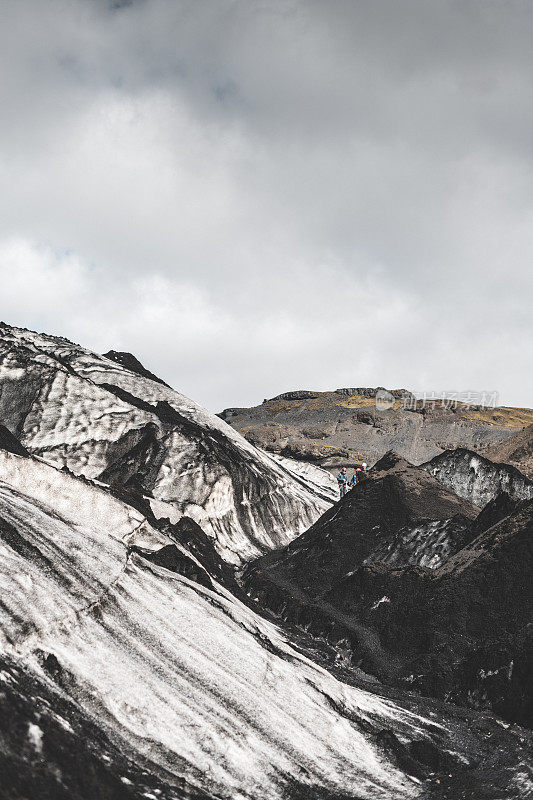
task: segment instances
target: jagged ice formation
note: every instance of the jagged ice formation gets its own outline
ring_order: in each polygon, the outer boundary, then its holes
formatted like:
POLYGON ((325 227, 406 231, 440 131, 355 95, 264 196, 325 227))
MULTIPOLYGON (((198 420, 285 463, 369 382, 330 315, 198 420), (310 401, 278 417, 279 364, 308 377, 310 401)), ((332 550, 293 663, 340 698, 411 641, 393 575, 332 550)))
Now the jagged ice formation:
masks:
POLYGON ((196 520, 213 540, 219 553, 229 562, 237 563, 283 544, 308 527, 331 503, 331 496, 316 485, 312 486, 253 446, 226 423, 169 387, 106 357, 96 355, 63 339, 41 335, 1 324, 0 329, 0 419, 28 450, 53 464, 89 478, 134 485, 150 497, 154 514, 176 520, 184 514, 196 520))

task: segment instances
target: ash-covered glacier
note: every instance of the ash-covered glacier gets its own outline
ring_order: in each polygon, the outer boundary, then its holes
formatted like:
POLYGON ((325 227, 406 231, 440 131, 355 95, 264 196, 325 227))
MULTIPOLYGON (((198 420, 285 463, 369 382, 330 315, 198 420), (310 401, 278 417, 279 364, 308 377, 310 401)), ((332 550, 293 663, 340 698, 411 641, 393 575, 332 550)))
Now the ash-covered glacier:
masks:
MULTIPOLYGON (((376 463, 369 476, 303 534, 287 546, 248 564, 243 574, 244 586, 260 607, 269 607, 281 620, 311 632, 317 639, 330 644, 345 663, 356 665, 394 686, 405 684, 424 693, 481 709, 493 709, 510 721, 533 726, 533 696, 530 676, 533 666, 531 571, 533 567, 533 500, 515 498, 526 479, 514 470, 509 474, 516 479, 514 498, 502 491, 481 510, 453 493, 422 467, 415 467, 391 452, 376 463)), ((482 486, 497 492, 505 472, 501 467, 488 463, 482 486)), ((463 464, 463 453, 458 453, 458 464, 463 464)), ((457 482, 464 486, 460 468, 457 482)))
POLYGON ((512 465, 494 462, 479 454, 463 448, 447 450, 422 466, 447 488, 481 508, 494 499, 500 492, 504 492, 514 499, 521 500, 533 498, 533 482, 512 465))
POLYGON ((235 564, 284 544, 306 529, 333 501, 327 488, 306 481, 264 452, 257 450, 229 425, 158 380, 131 358, 111 351, 109 355, 117 359, 102 357, 60 338, 42 335, 0 324, 0 420, 30 452, 59 467, 67 467, 72 473, 105 482, 134 486, 150 497, 154 514, 175 521, 185 514, 198 522, 213 541, 224 560, 235 564))
POLYGON ((217 798, 256 800, 280 798, 418 798, 434 796, 444 770, 464 787, 475 777, 484 798, 487 785, 478 764, 510 785, 520 777, 526 742, 523 733, 498 730, 494 722, 468 718, 408 699, 398 701, 341 682, 292 648, 281 630, 248 608, 212 578, 190 552, 180 551, 206 579, 200 583, 152 562, 149 555, 171 545, 181 549, 136 510, 111 496, 105 489, 65 473, 43 462, 0 450, 1 632, 3 707, 18 722, 12 731, 8 725, 2 757, 11 775, 14 760, 33 787, 57 797, 94 797, 96 788, 108 797, 217 798), (500 740, 499 769, 484 741, 495 733, 500 740), (71 787, 89 763, 92 770, 75 794, 71 787), (68 741, 79 757, 72 764, 67 761, 68 741))
MULTIPOLYGON (((432 476, 389 457, 372 493, 370 481, 332 509, 331 479, 321 471, 278 461, 252 447, 226 425, 159 381, 127 354, 95 355, 64 340, 2 326, 0 335, 0 800, 142 800, 378 800, 474 798, 480 800, 531 796, 531 732, 491 716, 412 694, 326 658, 328 645, 309 632, 284 623, 238 586, 239 569, 250 558, 286 544, 326 510, 330 543, 338 515, 349 525, 346 509, 358 494, 369 494, 360 519, 370 521, 372 497, 378 501, 382 534, 359 546, 359 559, 386 545, 391 569, 415 551, 417 563, 451 563, 466 534, 474 553, 472 521, 478 510, 442 487, 432 476)), ((397 632, 401 614, 401 593, 376 593, 376 585, 365 592, 378 615, 393 607, 397 632)), ((513 500, 500 497, 484 514, 480 532, 515 509, 513 500)), ((329 571, 346 570, 346 559, 338 566, 326 562, 329 571)), ((514 527, 497 541, 513 540, 514 527)), ((521 526, 520 544, 528 543, 521 526)))

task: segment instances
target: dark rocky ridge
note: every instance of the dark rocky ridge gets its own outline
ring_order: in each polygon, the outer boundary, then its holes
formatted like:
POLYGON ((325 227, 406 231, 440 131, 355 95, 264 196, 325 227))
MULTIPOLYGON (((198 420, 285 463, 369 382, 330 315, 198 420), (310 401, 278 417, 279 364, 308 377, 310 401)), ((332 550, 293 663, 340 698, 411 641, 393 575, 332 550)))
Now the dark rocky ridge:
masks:
POLYGON ((402 538, 422 526, 423 530, 418 543, 424 547, 429 523, 453 521, 451 540, 447 542, 451 553, 464 544, 463 531, 467 527, 467 520, 474 520, 479 510, 446 489, 423 469, 414 466, 392 452, 385 455, 370 472, 368 476, 322 516, 310 529, 281 550, 274 551, 255 561, 246 571, 246 576, 251 576, 252 572, 261 572, 263 581, 274 584, 291 594, 296 590, 303 592, 310 598, 321 596, 350 571, 358 567, 375 553, 397 548, 402 538))
POLYGON ((477 708, 491 708, 506 718, 533 726, 532 686, 529 677, 533 668, 533 594, 530 576, 533 569, 533 501, 519 501, 501 493, 479 514, 468 504, 451 519, 447 496, 419 477, 423 469, 410 466, 390 454, 375 466, 377 470, 326 514, 307 532, 281 551, 272 553, 248 566, 243 579, 250 596, 288 620, 333 643, 344 642, 344 659, 392 685, 407 685, 420 692, 477 708), (437 524, 438 514, 449 517, 437 524))
POLYGON ((533 421, 533 411, 527 409, 485 408, 457 403, 456 407, 438 401, 429 403, 416 402, 410 392, 400 389, 388 392, 394 405, 376 403, 376 394, 387 390, 361 387, 339 389, 329 392, 317 392, 306 390, 287 392, 265 401, 258 407, 226 409, 219 415, 255 445, 277 453, 335 468, 340 464, 353 465, 366 461, 372 464, 391 448, 414 464, 427 461, 444 450, 463 447, 476 451, 504 442, 533 421))
POLYGON ((20 442, 16 436, 7 428, 4 425, 0 424, 0 448, 18 455, 25 457, 29 457, 29 453, 20 442))
POLYGON ((104 357, 114 361, 124 367, 129 371, 154 381, 170 388, 166 382, 144 367, 142 363, 132 354, 128 352, 111 350, 104 354, 104 357))
POLYGON ((381 647, 401 665, 400 673, 409 684, 423 693, 443 698, 461 705, 492 709, 501 716, 529 727, 533 727, 533 689, 530 678, 533 668, 533 596, 530 577, 533 565, 533 501, 524 501, 514 512, 479 535, 435 571, 407 567, 391 571, 380 564, 364 566, 332 590, 323 600, 348 616, 354 615, 379 636, 381 647))

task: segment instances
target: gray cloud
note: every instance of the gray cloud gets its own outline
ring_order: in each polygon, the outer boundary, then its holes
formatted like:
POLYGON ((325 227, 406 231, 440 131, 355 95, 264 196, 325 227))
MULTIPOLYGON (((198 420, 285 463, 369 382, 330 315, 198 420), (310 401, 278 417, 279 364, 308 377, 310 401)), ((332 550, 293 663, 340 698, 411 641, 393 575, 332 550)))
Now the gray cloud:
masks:
POLYGON ((181 390, 214 409, 253 402, 284 389, 386 384, 421 389, 498 389, 505 404, 531 405, 533 202, 533 7, 527 2, 328 1, 298 0, 158 0, 113 4, 75 0, 19 1, 2 5, 0 44, 3 125, 0 129, 0 177, 5 188, 0 200, 0 316, 7 321, 60 333, 96 349, 128 348, 181 390))

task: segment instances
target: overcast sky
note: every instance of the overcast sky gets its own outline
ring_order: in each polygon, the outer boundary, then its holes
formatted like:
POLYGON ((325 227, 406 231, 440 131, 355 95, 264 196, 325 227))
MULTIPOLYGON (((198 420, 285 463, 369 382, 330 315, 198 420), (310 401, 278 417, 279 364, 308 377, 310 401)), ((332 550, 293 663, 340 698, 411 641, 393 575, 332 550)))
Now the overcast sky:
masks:
POLYGON ((502 404, 533 406, 533 2, 498 0, 146 0, 111 3, 97 0, 0 0, 0 320, 64 336, 97 351, 129 350, 172 385, 213 410, 256 403, 285 390, 381 385, 428 391, 498 390, 502 404))

